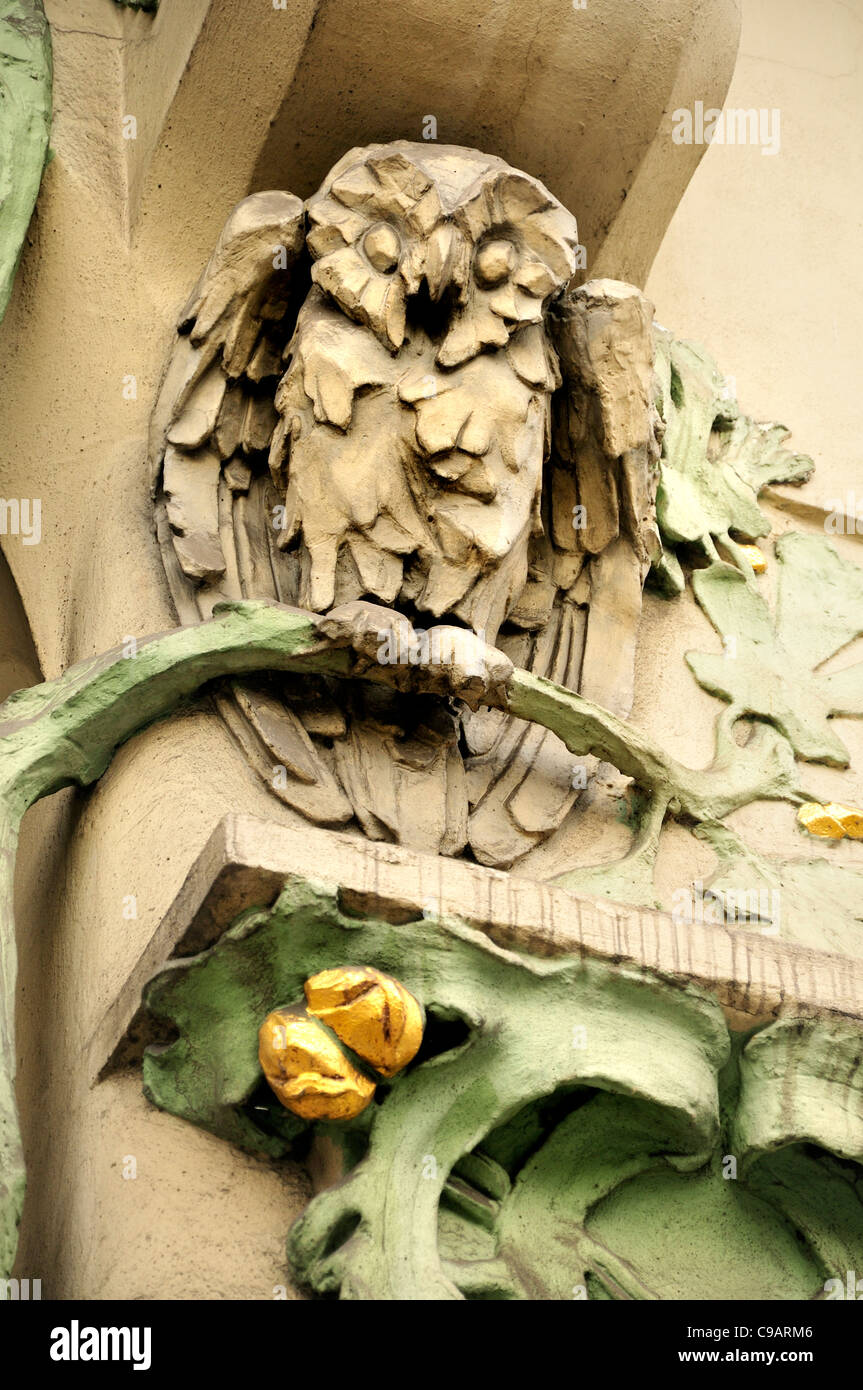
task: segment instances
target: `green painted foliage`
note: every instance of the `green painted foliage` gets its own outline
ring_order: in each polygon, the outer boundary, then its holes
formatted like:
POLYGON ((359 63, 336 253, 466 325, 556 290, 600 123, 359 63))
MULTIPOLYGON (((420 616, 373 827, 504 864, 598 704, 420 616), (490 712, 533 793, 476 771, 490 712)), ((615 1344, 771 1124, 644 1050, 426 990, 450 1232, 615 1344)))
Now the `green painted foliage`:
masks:
POLYGON ((772 723, 788 738, 799 758, 847 767, 849 753, 828 722, 833 714, 863 715, 863 662, 830 675, 822 675, 817 668, 863 632, 863 570, 841 559, 825 538, 791 533, 779 539, 774 550, 779 563, 777 608, 773 615, 755 584, 729 565, 715 564, 692 575, 697 599, 726 643, 722 656, 691 653, 686 658, 700 685, 741 710, 772 723))
POLYGON ((812 459, 791 453, 782 447, 789 433, 782 425, 762 425, 740 415, 732 387, 703 349, 659 334, 657 368, 660 384, 660 408, 666 424, 657 497, 657 522, 668 550, 659 569, 660 584, 673 592, 682 592, 683 577, 672 548, 683 542, 698 546, 705 554, 716 556, 714 541, 719 541, 734 555, 738 539, 753 541, 770 533, 770 523, 758 505, 758 493, 770 482, 802 482, 813 472, 812 459))
POLYGON ((304 979, 316 971, 346 964, 372 965, 396 977, 421 1000, 429 1020, 424 1048, 404 1074, 379 1088, 378 1103, 346 1126, 324 1125, 330 1139, 340 1135, 350 1170, 341 1183, 316 1197, 289 1234, 289 1255, 296 1275, 318 1293, 359 1299, 806 1298, 863 1259, 863 1206, 858 1188, 863 1147, 860 1089, 852 1064, 863 1046, 863 1030, 852 1024, 777 1024, 732 1043, 716 1000, 694 988, 589 960, 543 960, 508 952, 458 921, 422 919, 399 926, 342 914, 336 887, 293 880, 271 910, 247 913, 219 943, 193 959, 172 962, 148 987, 147 1005, 178 1037, 145 1057, 145 1089, 155 1103, 253 1151, 286 1154, 306 1126, 290 1118, 286 1128, 264 1086, 256 1055, 257 1028, 271 1008, 301 999, 304 979))
POLYGON ((51 117, 52 62, 50 35, 41 0, 0 0, 0 318, 6 310, 27 229, 35 204, 47 156, 51 117))

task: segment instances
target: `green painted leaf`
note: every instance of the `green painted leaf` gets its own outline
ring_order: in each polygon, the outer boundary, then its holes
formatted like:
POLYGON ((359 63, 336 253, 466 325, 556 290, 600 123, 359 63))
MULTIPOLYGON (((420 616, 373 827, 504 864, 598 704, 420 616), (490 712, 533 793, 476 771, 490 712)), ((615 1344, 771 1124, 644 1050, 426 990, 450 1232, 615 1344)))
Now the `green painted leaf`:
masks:
POLYGON ((708 841, 719 857, 719 866, 704 886, 701 906, 695 905, 706 921, 722 923, 744 930, 760 932, 789 943, 839 955, 863 958, 863 870, 821 858, 781 858, 764 856, 747 846, 730 828, 720 825, 704 825, 695 832, 698 837, 708 841))
POLYGON ((834 675, 822 675, 816 668, 863 633, 863 571, 837 554, 826 538, 791 533, 779 539, 774 550, 780 565, 776 613, 772 614, 756 583, 728 564, 717 563, 693 574, 693 587, 698 601, 725 642, 723 655, 688 653, 686 659, 698 682, 708 691, 746 712, 774 724, 788 739, 799 757, 842 767, 849 765, 848 751, 828 722, 834 714, 863 715, 863 665, 854 665, 834 675))
POLYGON ((23 243, 36 200, 47 155, 51 116, 52 65, 50 35, 41 0, 0 0, 0 318, 6 309, 23 243))
MULTIPOLYGON (((777 424, 761 425, 739 413, 732 386, 720 373, 715 363, 702 348, 661 335, 657 345, 662 414, 666 424, 657 497, 657 521, 667 547, 684 542, 699 545, 709 555, 715 554, 714 540, 721 541, 737 561, 733 538, 753 541, 770 533, 770 524, 758 505, 758 494, 769 482, 803 482, 814 468, 810 458, 793 454, 782 447, 789 431, 777 424)), ((658 578, 661 587, 673 585, 667 560, 658 578)))

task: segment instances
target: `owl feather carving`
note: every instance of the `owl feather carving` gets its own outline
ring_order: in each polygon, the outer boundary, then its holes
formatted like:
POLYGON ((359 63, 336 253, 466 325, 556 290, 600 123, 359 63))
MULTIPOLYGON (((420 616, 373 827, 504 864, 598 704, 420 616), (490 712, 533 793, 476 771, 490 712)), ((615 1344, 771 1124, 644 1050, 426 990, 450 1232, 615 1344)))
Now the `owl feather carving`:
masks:
MULTIPOLYGON (((286 191, 252 194, 230 213, 215 250, 183 313, 151 425, 151 462, 158 535, 180 619, 198 622, 222 599, 265 597, 322 614, 360 599, 398 610, 421 629, 444 623, 469 627, 524 667, 568 685, 623 715, 629 713, 642 588, 655 542, 654 502, 660 427, 654 401, 652 311, 637 289, 605 280, 574 289, 576 220, 537 180, 473 149, 399 142, 349 151, 305 205, 286 191)), ((482 863, 508 867, 560 826, 593 770, 573 759, 553 734, 500 713, 363 684, 262 679, 233 685, 217 697, 223 715, 275 795, 311 820, 445 855, 469 852, 482 863)))

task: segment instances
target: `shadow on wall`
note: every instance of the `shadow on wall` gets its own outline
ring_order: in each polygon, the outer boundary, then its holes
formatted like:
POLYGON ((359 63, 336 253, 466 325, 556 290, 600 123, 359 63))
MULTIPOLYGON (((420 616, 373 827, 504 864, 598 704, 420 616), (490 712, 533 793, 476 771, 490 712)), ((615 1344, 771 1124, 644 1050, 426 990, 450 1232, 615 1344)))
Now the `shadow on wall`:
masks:
POLYGON ((12 691, 42 682, 43 678, 39 661, 33 641, 30 628, 16 584, 4 555, 0 551, 0 612, 2 616, 0 627, 0 702, 6 699, 12 691))

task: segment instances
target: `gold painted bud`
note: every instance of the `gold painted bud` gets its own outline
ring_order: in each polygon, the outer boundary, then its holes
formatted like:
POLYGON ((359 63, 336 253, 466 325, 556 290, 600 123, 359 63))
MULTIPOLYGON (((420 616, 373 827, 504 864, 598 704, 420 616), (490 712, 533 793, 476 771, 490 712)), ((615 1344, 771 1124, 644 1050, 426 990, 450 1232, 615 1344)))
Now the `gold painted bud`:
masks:
POLYGON ((308 1011, 326 1023, 345 1044, 383 1076, 390 1077, 402 1070, 418 1051, 423 1037, 423 1019, 421 1007, 415 998, 394 979, 370 967, 344 967, 322 971, 305 982, 305 991, 308 1011))
POLYGON ((836 803, 829 803, 824 810, 831 813, 843 827, 848 838, 859 840, 863 839, 863 812, 858 808, 850 807, 836 803))
POLYGON ((754 572, 760 574, 766 572, 767 568, 767 559, 758 545, 752 544, 744 544, 739 547, 750 563, 754 572))
POLYGON ((314 1019, 297 1009, 278 1009, 270 1013, 259 1030, 259 1057, 266 1080, 282 1104, 292 1112, 306 1120, 349 1120, 362 1112, 370 1102, 375 1090, 375 1083, 361 1073, 344 1054, 335 1039, 314 1019))
POLYGON ((820 838, 843 839, 847 832, 845 826, 835 813, 838 810, 847 810, 847 808, 841 808, 832 803, 825 805, 815 802, 809 802, 799 807, 797 814, 798 823, 810 834, 820 838))

